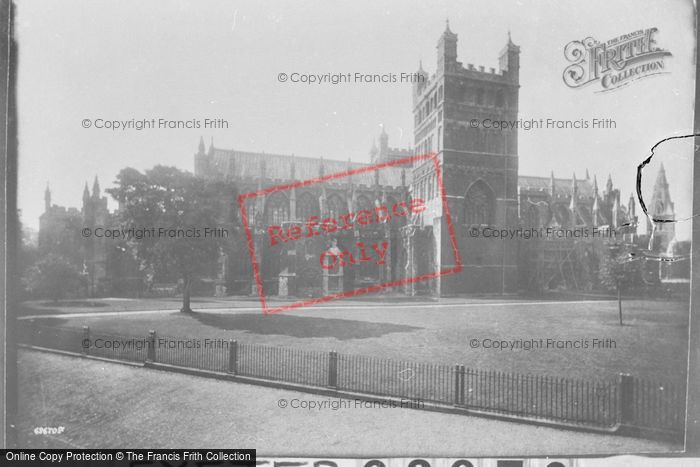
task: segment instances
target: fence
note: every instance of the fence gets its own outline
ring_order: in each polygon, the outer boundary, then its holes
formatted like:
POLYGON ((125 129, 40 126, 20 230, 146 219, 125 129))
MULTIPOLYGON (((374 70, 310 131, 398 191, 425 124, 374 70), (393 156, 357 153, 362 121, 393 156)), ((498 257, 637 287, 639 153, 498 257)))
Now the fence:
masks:
POLYGON ((685 392, 683 387, 652 382, 621 374, 616 381, 592 381, 471 369, 464 366, 412 362, 263 345, 238 343, 234 340, 181 338, 157 335, 153 330, 145 337, 128 337, 92 332, 87 326, 80 329, 43 326, 24 321, 19 326, 20 343, 111 359, 135 362, 151 362, 308 386, 378 396, 393 397, 467 409, 472 412, 484 412, 552 423, 592 428, 614 428, 621 425, 678 436, 683 433, 685 421, 685 392))

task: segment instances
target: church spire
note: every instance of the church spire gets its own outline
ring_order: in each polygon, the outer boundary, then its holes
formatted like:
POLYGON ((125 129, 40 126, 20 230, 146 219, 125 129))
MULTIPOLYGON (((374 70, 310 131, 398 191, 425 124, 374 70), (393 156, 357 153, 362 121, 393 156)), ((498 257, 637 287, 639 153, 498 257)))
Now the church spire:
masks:
POLYGON ((382 129, 381 133, 379 137, 379 153, 380 157, 384 155, 388 152, 388 134, 386 133, 384 125, 381 125, 382 129))
POLYGON ((572 178, 571 199, 569 208, 571 212, 571 222, 572 226, 575 226, 577 222, 577 206, 578 190, 578 186, 576 176, 574 172, 572 178))
POLYGON ((94 179, 93 186, 93 192, 92 194, 93 198, 99 199, 100 197, 100 188, 99 181, 97 175, 96 175, 94 179))
POLYGON ((446 25, 445 34, 453 34, 451 30, 450 29, 449 18, 446 18, 446 25))
POLYGON ((87 181, 85 181, 83 193, 82 197, 83 205, 83 213, 86 210, 90 200, 90 194, 87 181))
POLYGON ((598 220, 600 212, 599 198, 598 191, 597 179, 594 174, 593 183, 593 195, 594 199, 592 209, 592 216, 593 226, 598 226, 598 220))
POLYGON ((553 170, 552 169, 550 176, 550 196, 553 197, 555 196, 555 179, 553 170))
POLYGON ((664 165, 661 163, 654 186, 651 200, 650 211, 653 218, 673 218, 674 214, 674 204, 671 199, 670 195, 669 186, 666 176, 664 165))
POLYGON ((371 147, 370 152, 371 161, 374 162, 377 160, 378 152, 377 144, 376 143, 376 139, 373 138, 371 147))
POLYGON ((210 144, 208 152, 209 155, 213 155, 214 151, 213 135, 210 140, 210 144))
POLYGON ((606 186, 606 194, 608 194, 612 193, 613 189, 613 184, 611 176, 611 174, 609 174, 607 179, 606 186))
POLYGON ((634 222, 636 217, 636 205, 634 195, 635 194, 631 193, 630 196, 628 203, 628 214, 629 220, 630 222, 634 222))
POLYGON ((46 187, 44 195, 45 207, 45 212, 49 212, 51 205, 51 194, 49 186, 49 182, 47 181, 46 187))
POLYGON ((198 148, 198 154, 203 155, 205 154, 205 144, 203 138, 203 136, 200 136, 200 138, 198 148))
POLYGON ((619 227, 619 218, 620 204, 620 200, 619 191, 618 193, 614 195, 614 199, 612 211, 612 227, 615 228, 619 227))

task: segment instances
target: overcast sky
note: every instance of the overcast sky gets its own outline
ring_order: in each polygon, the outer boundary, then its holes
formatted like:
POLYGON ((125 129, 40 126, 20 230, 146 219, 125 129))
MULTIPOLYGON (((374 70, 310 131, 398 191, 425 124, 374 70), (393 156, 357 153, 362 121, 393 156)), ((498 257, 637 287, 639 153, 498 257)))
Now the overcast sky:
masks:
MULTIPOLYGON (((19 200, 24 224, 37 228, 46 182, 50 182, 54 204, 80 207, 83 184, 98 175, 105 189, 123 166, 145 169, 163 163, 191 171, 200 134, 222 148, 366 161, 372 140, 385 124, 392 146, 409 147, 412 141, 411 89, 409 83, 373 84, 309 85, 278 82, 278 73, 398 73, 415 71, 421 58, 425 69, 432 74, 436 64, 435 45, 449 17, 452 31, 459 35, 458 54, 461 62, 495 68, 510 29, 513 41, 521 47, 520 116, 524 118, 589 119, 596 117, 616 119, 616 130, 544 130, 520 132, 520 174, 564 177, 597 174, 602 187, 609 172, 627 200, 634 187, 636 167, 656 141, 668 136, 692 132, 694 89, 694 15, 691 1, 420 1, 410 0, 259 2, 70 1, 22 0, 16 10, 19 51, 20 161, 19 200), (649 27, 658 27, 657 44, 674 54, 665 63, 670 73, 645 79, 613 92, 595 93, 599 85, 573 90, 562 83, 565 44, 591 36, 602 41, 649 27), (83 118, 115 120, 162 118, 173 120, 221 118, 229 121, 229 129, 115 131, 81 127, 83 118)), ((688 141, 662 153, 678 215, 691 215, 692 145, 688 141)), ((686 239, 691 226, 678 226, 686 239)))

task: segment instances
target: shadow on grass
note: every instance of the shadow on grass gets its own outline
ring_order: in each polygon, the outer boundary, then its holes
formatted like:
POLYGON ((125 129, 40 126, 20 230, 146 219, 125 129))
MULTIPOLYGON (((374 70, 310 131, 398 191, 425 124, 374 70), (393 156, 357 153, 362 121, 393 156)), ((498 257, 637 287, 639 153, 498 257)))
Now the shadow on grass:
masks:
POLYGON ((277 314, 273 315, 251 314, 199 313, 189 315, 201 323, 218 329, 246 331, 256 334, 267 335, 284 335, 301 338, 322 338, 331 337, 340 340, 347 340, 380 337, 390 333, 403 332, 412 332, 423 328, 412 326, 387 323, 380 323, 330 318, 305 317, 277 314))

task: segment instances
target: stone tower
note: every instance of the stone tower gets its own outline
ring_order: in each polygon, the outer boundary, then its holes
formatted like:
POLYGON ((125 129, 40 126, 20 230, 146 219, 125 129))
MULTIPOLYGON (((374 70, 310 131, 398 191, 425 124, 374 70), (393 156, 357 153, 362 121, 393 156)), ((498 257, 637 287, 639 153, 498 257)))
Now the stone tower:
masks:
MULTIPOLYGON (((517 242, 471 237, 467 232, 474 227, 492 225, 502 228, 517 225, 518 147, 517 129, 509 130, 494 129, 491 121, 517 121, 519 88, 520 48, 511 41, 510 34, 499 56, 499 69, 467 66, 458 61, 457 48, 458 37, 448 23, 437 44, 437 69, 434 75, 413 85, 414 126, 414 144, 416 154, 437 153, 442 166, 443 178, 450 211, 456 230, 463 268, 461 273, 443 276, 435 287, 438 294, 478 292, 504 293, 517 291, 517 242)), ((432 227, 435 240, 435 260, 438 268, 443 270, 455 264, 440 199, 431 199, 421 221, 423 225, 432 227)), ((416 166, 413 179, 414 194, 437 193, 437 189, 423 190, 414 189, 435 181, 422 179, 429 176, 429 171, 416 166)), ((418 73, 427 75, 421 66, 418 73)))
POLYGON ((654 186, 650 204, 648 208, 648 214, 652 221, 647 223, 647 230, 650 240, 649 248, 656 252, 660 251, 665 252, 669 244, 675 237, 675 222, 662 222, 665 221, 674 221, 675 217, 674 204, 671 199, 669 189, 669 185, 666 176, 664 167, 662 162, 654 186))

